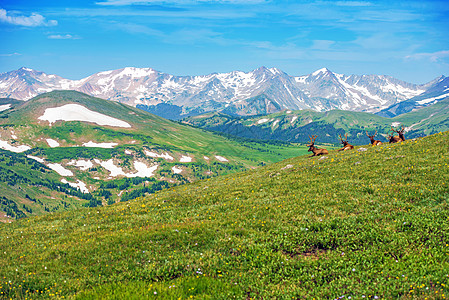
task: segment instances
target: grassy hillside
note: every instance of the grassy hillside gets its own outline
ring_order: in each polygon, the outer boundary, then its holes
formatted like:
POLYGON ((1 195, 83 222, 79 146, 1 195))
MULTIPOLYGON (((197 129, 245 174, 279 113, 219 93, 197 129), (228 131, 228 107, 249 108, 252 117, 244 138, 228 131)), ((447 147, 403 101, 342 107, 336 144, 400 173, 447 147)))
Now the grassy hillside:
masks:
POLYGON ((326 143, 339 143, 338 135, 348 134, 350 142, 357 145, 362 145, 370 142, 365 132, 369 131, 372 135, 376 129, 379 133, 376 138, 382 141, 387 141, 385 138, 392 125, 396 127, 400 124, 410 128, 405 138, 414 138, 449 130, 449 98, 427 107, 392 118, 387 118, 367 113, 335 110, 327 112, 301 111, 285 111, 264 116, 239 118, 221 113, 211 113, 184 119, 183 122, 202 128, 242 137, 269 140, 277 140, 301 143, 305 143, 309 140, 308 136, 314 134, 319 135, 319 141, 326 143))
MULTIPOLYGON (((130 106, 93 97, 75 91, 57 91, 44 94, 22 103, 0 113, 0 146, 13 148, 27 147, 32 148, 22 153, 13 154, 27 163, 20 165, 9 165, 0 170, 0 175, 8 171, 24 173, 25 178, 35 172, 27 169, 29 157, 39 160, 43 167, 52 165, 67 170, 68 175, 59 175, 50 169, 40 174, 44 179, 59 183, 48 193, 35 188, 32 193, 34 198, 42 198, 42 202, 56 202, 60 205, 51 205, 52 210, 62 210, 80 206, 79 198, 69 199, 73 193, 57 193, 63 184, 84 185, 90 194, 85 196, 92 200, 86 204, 93 206, 124 201, 175 185, 224 174, 240 171, 307 153, 307 147, 285 143, 261 143, 231 139, 164 119, 130 106), (92 122, 70 121, 57 121, 50 125, 48 121, 38 119, 50 108, 59 107, 68 104, 78 104, 88 109, 130 124, 130 128, 107 126, 102 126, 92 122), (145 168, 156 168, 152 175, 137 174, 139 164, 145 168), (111 168, 120 169, 124 175, 114 175, 111 168), (109 148, 103 148, 102 144, 115 143, 109 148), (82 146, 87 143, 93 143, 94 147, 82 146), (61 201, 70 203, 65 206, 61 201)), ((18 192, 4 182, 1 187, 7 190, 8 200, 15 202, 19 208, 24 204, 34 206, 33 213, 21 208, 22 212, 9 217, 39 214, 45 211, 45 204, 39 202, 31 203, 25 198, 28 190, 24 193, 18 192)), ((0 214, 0 221, 5 220, 4 216, 0 214)))
POLYGON ((57 297, 87 299, 195 298, 200 299, 259 298, 350 299, 374 298, 397 299, 445 299, 449 291, 449 159, 447 153, 449 145, 449 131, 412 141, 377 147, 360 147, 345 153, 333 151, 325 158, 296 157, 258 169, 209 179, 168 189, 146 197, 105 207, 50 214, 0 225, 0 279, 0 294, 6 298, 40 298, 57 297))
POLYGON ((87 204, 92 197, 91 195, 82 193, 77 189, 70 186, 71 185, 61 183, 58 175, 43 164, 40 163, 23 155, 5 151, 0 149, 0 221, 9 221, 31 215, 37 215, 62 209, 75 209, 87 204))
POLYGON ((420 136, 434 134, 443 131, 449 130, 449 98, 448 98, 430 106, 419 109, 418 110, 401 115, 394 118, 392 120, 406 124, 409 124, 410 129, 409 133, 412 137, 413 135, 420 136))

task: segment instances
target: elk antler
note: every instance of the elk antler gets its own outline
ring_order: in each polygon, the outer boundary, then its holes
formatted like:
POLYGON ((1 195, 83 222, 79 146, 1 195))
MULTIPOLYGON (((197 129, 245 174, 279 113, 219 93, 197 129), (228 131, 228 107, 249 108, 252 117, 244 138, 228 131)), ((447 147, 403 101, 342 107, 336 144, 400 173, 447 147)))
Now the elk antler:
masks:
POLYGON ((315 140, 317 137, 317 136, 312 135, 311 137, 309 134, 310 141, 310 145, 309 146, 313 145, 315 140))
POLYGON ((373 136, 373 137, 376 136, 377 132, 377 130, 376 130, 374 135, 373 136))
POLYGON ((346 132, 345 136, 345 140, 346 142, 348 138, 348 134, 346 132))
POLYGON ((370 136, 366 130, 366 134, 369 138, 370 136))

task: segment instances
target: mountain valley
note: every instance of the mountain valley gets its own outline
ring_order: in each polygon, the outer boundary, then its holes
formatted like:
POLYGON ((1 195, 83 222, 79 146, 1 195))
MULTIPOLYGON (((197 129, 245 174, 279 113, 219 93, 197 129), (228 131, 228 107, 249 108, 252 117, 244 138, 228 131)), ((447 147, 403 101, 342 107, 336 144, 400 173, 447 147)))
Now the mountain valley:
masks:
POLYGON ((449 97, 428 106, 390 118, 382 117, 375 114, 337 110, 325 112, 319 112, 308 110, 295 111, 287 110, 272 114, 253 117, 238 117, 231 115, 217 112, 185 118, 181 122, 205 129, 245 138, 256 139, 275 140, 299 143, 306 143, 311 135, 318 135, 321 142, 339 144, 338 136, 348 134, 350 142, 360 146, 370 142, 365 132, 373 134, 377 131, 379 139, 384 142, 388 142, 387 137, 391 127, 405 126, 406 138, 415 138, 449 130, 449 97))

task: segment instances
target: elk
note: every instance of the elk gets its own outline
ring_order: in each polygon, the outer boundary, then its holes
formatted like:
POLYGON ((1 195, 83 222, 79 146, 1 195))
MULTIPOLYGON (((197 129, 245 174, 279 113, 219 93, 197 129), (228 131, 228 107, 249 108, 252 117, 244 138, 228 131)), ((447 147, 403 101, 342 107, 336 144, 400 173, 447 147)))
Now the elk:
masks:
POLYGON ((310 157, 322 155, 328 154, 328 151, 325 149, 319 149, 314 146, 314 143, 317 137, 317 135, 311 135, 313 136, 309 136, 310 140, 310 144, 306 146, 310 147, 309 148, 308 152, 313 152, 313 156, 312 154, 310 157))
POLYGON ((341 141, 342 145, 343 143, 343 148, 342 148, 337 151, 341 151, 350 150, 354 149, 354 146, 349 144, 347 140, 348 138, 347 134, 345 134, 345 140, 343 140, 342 136, 341 138, 341 134, 340 133, 339 137, 341 141))
POLYGON ((370 139, 371 143, 373 146, 382 145, 382 142, 378 140, 375 140, 374 137, 376 136, 377 132, 377 130, 376 130, 374 135, 369 135, 367 131, 366 130, 366 134, 370 139))
POLYGON ((389 143, 395 143, 405 141, 404 132, 405 128, 402 124, 402 126, 400 130, 395 130, 391 125, 391 127, 390 131, 398 133, 398 136, 388 135, 389 143))

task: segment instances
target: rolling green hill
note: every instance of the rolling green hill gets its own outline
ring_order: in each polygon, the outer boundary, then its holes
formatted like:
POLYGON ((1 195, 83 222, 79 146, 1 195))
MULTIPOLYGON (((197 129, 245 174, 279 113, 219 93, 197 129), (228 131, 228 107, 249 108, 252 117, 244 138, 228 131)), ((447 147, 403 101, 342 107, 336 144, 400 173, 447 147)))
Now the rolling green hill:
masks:
POLYGON ((83 205, 93 206, 124 201, 171 186, 210 177, 253 168, 308 152, 305 147, 284 143, 260 143, 230 139, 202 130, 164 119, 130 106, 93 97, 75 91, 56 91, 44 94, 0 112, 0 147, 10 151, 1 155, 8 158, 8 153, 17 152, 14 156, 20 163, 14 164, 10 163, 0 164, 2 174, 12 172, 23 177, 23 182, 32 182, 39 176, 52 182, 48 191, 36 189, 35 185, 25 188, 25 192, 14 190, 12 186, 5 182, 0 184, 6 192, 8 200, 14 202, 21 212, 14 217, 43 213, 47 204, 49 211, 62 210, 83 205), (84 198, 90 199, 87 203, 72 195, 73 191, 61 193, 62 187, 71 185, 85 192, 84 198), (38 165, 37 170, 46 170, 38 175, 28 167, 38 165), (27 195, 34 198, 41 198, 44 203, 28 201, 27 195), (80 117, 87 118, 85 122, 73 120, 80 117), (23 205, 29 207, 33 213, 23 209, 23 205))
POLYGON ((385 138, 392 125, 396 127, 400 125, 407 126, 406 138, 420 137, 442 131, 449 130, 449 98, 427 107, 392 118, 387 118, 367 113, 335 110, 327 112, 301 111, 285 111, 264 116, 240 118, 220 113, 211 113, 184 119, 183 122, 205 129, 242 137, 267 140, 276 140, 300 143, 307 143, 310 135, 315 134, 319 136, 318 141, 326 143, 339 143, 338 135, 348 134, 350 142, 356 145, 361 145, 369 143, 369 139, 366 135, 366 130, 373 134, 376 129, 378 133, 377 139, 386 142, 385 138))
POLYGON ((449 159, 447 155, 449 131, 423 138, 375 147, 357 147, 352 151, 341 152, 331 151, 327 157, 297 157, 257 169, 208 179, 164 190, 149 196, 104 207, 83 209, 18 220, 13 223, 0 225, 0 261, 0 297, 25 299, 58 297, 81 299, 189 299, 263 299, 446 299, 449 292, 449 159))

